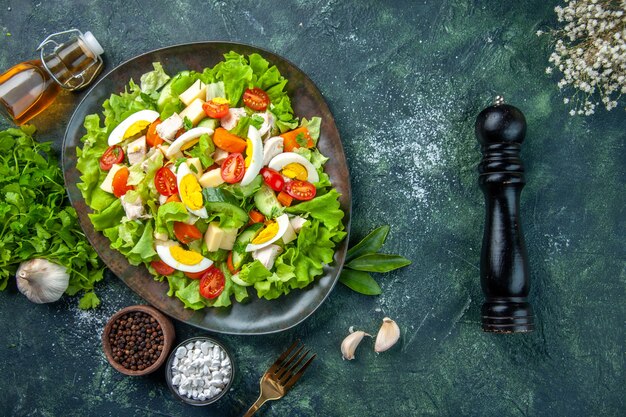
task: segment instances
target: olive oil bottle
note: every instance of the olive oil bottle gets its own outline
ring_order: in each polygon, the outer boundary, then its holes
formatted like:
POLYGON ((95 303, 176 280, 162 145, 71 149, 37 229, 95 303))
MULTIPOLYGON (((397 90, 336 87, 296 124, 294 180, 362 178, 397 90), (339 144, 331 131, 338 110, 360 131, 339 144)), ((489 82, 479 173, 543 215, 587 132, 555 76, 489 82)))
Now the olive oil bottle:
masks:
POLYGON ((81 89, 90 84, 100 72, 103 65, 101 55, 104 51, 98 41, 90 32, 82 33, 75 29, 51 35, 42 42, 38 49, 40 53, 40 59, 19 63, 0 75, 0 111, 10 120, 19 125, 24 124, 44 110, 54 101, 62 88, 72 91, 81 89), (64 43, 57 43, 59 39, 64 39, 64 43))

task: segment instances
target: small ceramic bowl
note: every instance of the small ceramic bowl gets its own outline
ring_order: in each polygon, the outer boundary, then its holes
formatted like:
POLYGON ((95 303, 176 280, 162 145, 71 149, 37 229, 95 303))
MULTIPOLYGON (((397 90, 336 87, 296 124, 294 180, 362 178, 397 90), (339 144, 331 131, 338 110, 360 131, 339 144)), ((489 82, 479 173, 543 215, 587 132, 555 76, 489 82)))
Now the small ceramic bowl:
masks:
POLYGON ((188 404, 196 406, 203 406, 211 404, 219 400, 231 387, 235 374, 235 365, 233 361, 233 357, 225 346, 220 342, 210 337, 203 336, 201 337, 194 337, 186 340, 175 347, 172 351, 168 359, 165 372, 167 384, 173 394, 180 400, 188 404), (185 347, 191 343, 195 345, 196 342, 205 342, 205 341, 217 346, 224 352, 225 358, 228 358, 231 367, 229 380, 223 387, 219 393, 211 397, 204 400, 194 399, 180 393, 179 388, 173 384, 174 373, 172 369, 174 365, 176 357, 176 353, 180 347, 185 347))
POLYGON ((111 366, 118 371, 123 374, 131 376, 140 376, 149 374, 157 370, 166 361, 168 354, 172 347, 175 339, 175 333, 174 326, 168 318, 156 309, 150 306, 144 305, 137 305, 127 307, 117 312, 110 318, 103 331, 102 338, 103 349, 106 357, 111 366), (109 338, 110 333, 115 322, 126 313, 142 312, 155 319, 160 326, 163 334, 163 347, 161 353, 156 361, 148 367, 142 370, 132 370, 125 367, 122 364, 115 361, 109 338))

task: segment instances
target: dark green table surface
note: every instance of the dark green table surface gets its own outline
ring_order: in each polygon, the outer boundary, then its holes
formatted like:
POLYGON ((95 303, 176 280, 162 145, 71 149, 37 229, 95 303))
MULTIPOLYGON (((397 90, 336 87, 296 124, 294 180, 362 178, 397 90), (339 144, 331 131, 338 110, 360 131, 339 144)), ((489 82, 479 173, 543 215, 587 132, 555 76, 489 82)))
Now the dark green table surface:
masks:
MULTIPOLYGON (((7 0, 0 6, 0 70, 35 56, 37 45, 50 33, 74 27, 92 31, 103 44, 107 71, 133 56, 155 48, 192 41, 229 40, 253 44, 283 55, 304 70, 320 88, 336 119, 350 167, 353 192, 352 242, 380 224, 392 225, 385 251, 406 255, 413 265, 378 278, 384 295, 366 298, 339 285, 316 313, 297 328, 272 336, 218 336, 233 350, 239 368, 231 392, 216 405, 198 409, 177 402, 167 390, 162 372, 140 378, 123 377, 108 365, 101 350, 100 334, 108 317, 119 308, 143 301, 110 273, 97 289, 103 303, 97 311, 79 312, 76 299, 67 297, 51 305, 33 305, 11 285, 0 297, 0 416, 239 416, 257 397, 259 377, 273 359, 297 337, 316 350, 319 358, 287 398, 263 407, 260 416, 618 416, 626 410, 625 335, 625 158, 626 120, 623 107, 584 118, 570 116, 556 85, 558 78, 544 73, 550 51, 547 39, 536 38, 535 31, 555 25, 554 1, 301 1, 160 1, 82 0, 55 2, 7 0), (523 110, 529 125, 523 151, 528 183, 522 194, 521 210, 532 274, 531 300, 536 311, 536 332, 520 335, 484 334, 480 327, 481 292, 478 269, 484 210, 475 168, 481 156, 473 132, 474 118, 498 93, 523 110), (339 346, 351 325, 375 333, 384 315, 396 319, 403 333, 399 344, 385 354, 376 355, 369 340, 360 347, 355 362, 342 361, 339 346)), ((53 140, 59 150, 66 123, 82 94, 66 94, 48 112, 34 120, 41 140, 53 140)), ((205 333, 177 322, 178 339, 205 333)))

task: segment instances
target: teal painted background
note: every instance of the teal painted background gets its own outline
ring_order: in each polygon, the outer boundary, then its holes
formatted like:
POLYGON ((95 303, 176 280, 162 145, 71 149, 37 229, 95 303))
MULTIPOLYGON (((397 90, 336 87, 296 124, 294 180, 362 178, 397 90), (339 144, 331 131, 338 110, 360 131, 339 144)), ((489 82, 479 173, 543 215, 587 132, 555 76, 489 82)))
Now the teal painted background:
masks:
MULTIPOLYGON (((324 305, 307 321, 292 330, 273 336, 246 337, 218 336, 234 351, 239 369, 231 392, 215 406, 197 409, 176 402, 166 388, 162 373, 136 379, 120 376, 107 364, 100 349, 100 333, 108 317, 119 308, 142 301, 112 275, 98 288, 103 304, 97 311, 81 312, 71 297, 50 305, 32 305, 12 286, 0 295, 0 414, 10 416, 240 416, 258 394, 258 378, 276 356, 298 336, 318 353, 319 359, 287 397, 262 408, 260 416, 619 416, 626 410, 625 335, 626 299, 624 194, 626 119, 623 107, 586 118, 570 117, 556 86, 557 77, 544 74, 550 49, 548 39, 535 37, 535 31, 555 25, 554 2, 535 1, 256 1, 109 1, 25 2, 8 0, 0 5, 0 70, 35 56, 35 48, 48 34, 72 27, 92 31, 105 47, 106 71, 142 52, 172 44, 205 40, 231 40, 263 47, 288 58, 309 75, 322 91, 335 117, 349 161, 353 190, 352 241, 357 241, 378 224, 392 225, 385 252, 400 253, 414 261, 409 267, 378 277, 384 295, 367 298, 338 285, 324 305), (473 132, 474 118, 498 93, 525 112, 529 127, 522 154, 528 175, 520 206, 532 274, 531 300, 536 310, 537 330, 532 334, 502 336, 480 332, 481 293, 478 268, 484 211, 475 168, 481 156, 473 132), (342 362, 339 345, 351 326, 375 333, 383 316, 395 318, 403 333, 394 349, 376 356, 369 341, 363 343, 354 362, 342 362)), ((82 95, 66 93, 45 114, 34 120, 41 140, 53 140, 60 150, 65 125, 82 95)), ((177 323, 178 339, 201 334, 199 330, 177 323)))

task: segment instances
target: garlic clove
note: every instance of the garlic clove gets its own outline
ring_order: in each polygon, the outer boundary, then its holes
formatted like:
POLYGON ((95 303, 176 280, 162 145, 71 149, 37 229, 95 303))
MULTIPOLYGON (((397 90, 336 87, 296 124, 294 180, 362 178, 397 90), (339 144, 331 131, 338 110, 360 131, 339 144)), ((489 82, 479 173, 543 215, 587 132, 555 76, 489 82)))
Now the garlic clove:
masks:
POLYGON ((65 267, 43 259, 36 258, 21 263, 16 273, 16 281, 18 290, 28 298, 32 302, 39 304, 53 302, 59 300, 69 285, 69 275, 65 267))
POLYGON ((352 360, 355 358, 354 354, 357 348, 364 336, 372 336, 362 331, 355 331, 350 334, 342 341, 341 348, 342 356, 344 360, 352 360))
POLYGON ((385 317, 377 335, 375 345, 375 352, 379 353, 387 350, 393 346, 399 339, 400 335, 400 331, 399 327, 395 321, 387 317, 385 317))

